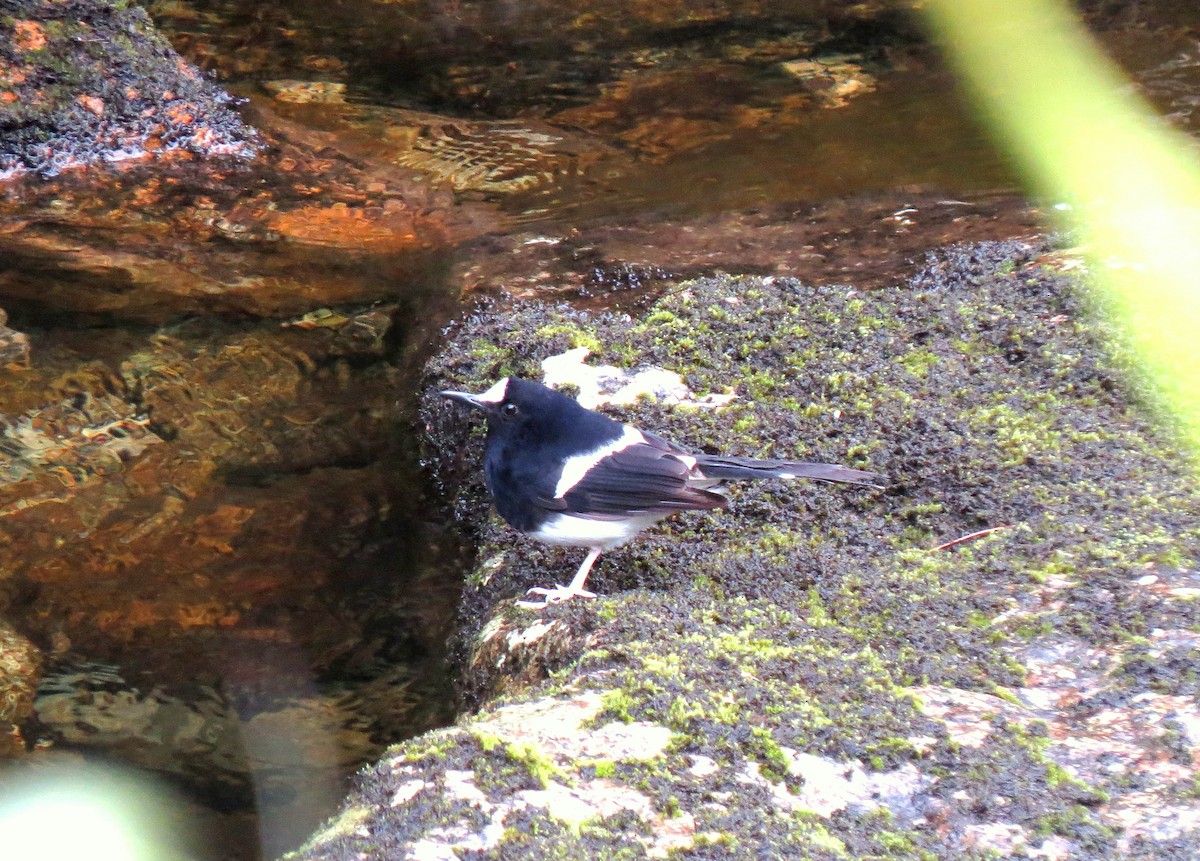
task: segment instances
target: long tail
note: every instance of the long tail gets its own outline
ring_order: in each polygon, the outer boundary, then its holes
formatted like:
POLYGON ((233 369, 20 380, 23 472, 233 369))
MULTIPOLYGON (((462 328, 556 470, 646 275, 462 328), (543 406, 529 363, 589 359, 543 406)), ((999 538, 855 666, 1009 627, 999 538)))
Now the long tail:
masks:
POLYGON ((820 481, 844 483, 881 487, 886 478, 881 474, 831 464, 702 455, 696 455, 697 466, 704 476, 716 479, 785 479, 806 478, 820 481))

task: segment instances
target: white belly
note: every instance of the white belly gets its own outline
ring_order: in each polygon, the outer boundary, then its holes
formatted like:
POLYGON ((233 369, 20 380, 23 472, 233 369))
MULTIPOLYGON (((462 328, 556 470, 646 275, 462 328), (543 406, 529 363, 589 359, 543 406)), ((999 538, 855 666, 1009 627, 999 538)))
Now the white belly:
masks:
POLYGON ((661 515, 643 515, 622 520, 607 520, 587 518, 559 513, 530 535, 536 539, 551 544, 578 547, 596 548, 607 551, 626 543, 640 532, 662 519, 661 515))

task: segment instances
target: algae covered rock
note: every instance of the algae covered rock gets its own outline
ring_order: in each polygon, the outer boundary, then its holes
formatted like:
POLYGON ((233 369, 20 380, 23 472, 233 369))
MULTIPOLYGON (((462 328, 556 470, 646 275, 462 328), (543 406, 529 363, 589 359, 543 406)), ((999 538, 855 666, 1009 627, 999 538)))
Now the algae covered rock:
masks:
POLYGON ((52 176, 67 168, 98 162, 110 162, 176 150, 200 156, 252 156, 258 148, 257 135, 232 108, 232 97, 179 58, 139 6, 122 0, 22 0, 6 3, 0 23, 0 177, 25 170, 52 176))
POLYGON ((1194 823, 1198 708, 1185 657, 1196 647, 1200 490, 1166 435, 1150 423, 1124 370, 1053 253, 1036 244, 994 243, 939 251, 904 289, 873 293, 766 278, 716 278, 681 284, 639 319, 536 305, 483 312, 464 321, 429 368, 429 463, 480 552, 464 598, 460 658, 465 696, 484 708, 456 728, 404 743, 362 776, 349 808, 294 858, 445 857, 471 850, 505 858, 580 857, 879 857, 943 859, 1050 853, 1065 859, 1191 857, 1200 846, 1194 823), (524 588, 571 572, 577 557, 521 539, 496 520, 479 489, 480 431, 452 418, 434 396, 438 387, 476 388, 508 373, 537 375, 540 361, 578 345, 592 348, 594 364, 661 366, 679 372, 695 394, 737 394, 720 409, 642 402, 606 411, 699 449, 843 461, 890 475, 882 493, 777 482, 738 486, 728 511, 675 517, 598 562, 594 584, 601 597, 528 614, 511 603, 524 588), (635 727, 640 747, 601 743, 614 726, 635 727), (576 714, 568 732, 535 716, 576 714), (528 716, 518 736, 509 717, 519 710, 528 716))

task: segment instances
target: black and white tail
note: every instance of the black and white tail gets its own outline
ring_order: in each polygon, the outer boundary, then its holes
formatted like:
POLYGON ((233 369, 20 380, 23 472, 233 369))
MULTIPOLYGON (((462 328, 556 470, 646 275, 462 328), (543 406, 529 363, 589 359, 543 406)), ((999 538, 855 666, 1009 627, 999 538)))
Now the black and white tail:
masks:
POLYGON ((832 464, 703 455, 694 455, 697 463, 696 469, 706 477, 716 479, 750 480, 761 479, 788 479, 803 478, 827 482, 845 483, 881 487, 885 477, 880 474, 832 464))

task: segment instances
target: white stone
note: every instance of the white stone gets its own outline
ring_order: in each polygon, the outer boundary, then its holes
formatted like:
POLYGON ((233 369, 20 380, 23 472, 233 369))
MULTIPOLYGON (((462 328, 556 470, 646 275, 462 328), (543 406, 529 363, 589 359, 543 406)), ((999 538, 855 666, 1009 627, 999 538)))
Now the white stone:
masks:
POLYGON ((404 782, 399 785, 393 795, 391 803, 392 807, 398 807, 408 802, 427 786, 425 780, 415 779, 404 782))
POLYGON ((645 368, 632 372, 610 365, 587 366, 583 361, 591 351, 585 347, 578 347, 557 356, 550 357, 542 361, 543 383, 553 388, 571 384, 579 389, 578 403, 590 409, 605 404, 628 405, 648 396, 669 404, 690 404, 695 406, 715 408, 723 406, 735 399, 736 395, 726 394, 696 398, 678 373, 657 367, 645 368))

